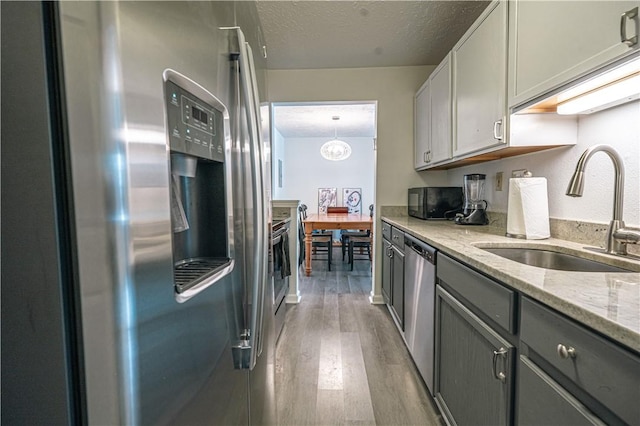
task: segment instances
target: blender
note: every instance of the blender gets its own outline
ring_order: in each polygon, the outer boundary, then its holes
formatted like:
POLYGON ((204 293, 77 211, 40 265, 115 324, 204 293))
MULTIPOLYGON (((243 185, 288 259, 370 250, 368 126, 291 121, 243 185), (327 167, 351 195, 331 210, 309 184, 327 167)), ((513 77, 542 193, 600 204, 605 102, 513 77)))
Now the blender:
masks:
POLYGON ((487 225, 489 221, 486 213, 487 203, 484 199, 484 194, 486 174, 468 174, 463 177, 464 204, 463 213, 456 214, 455 223, 463 225, 487 225))

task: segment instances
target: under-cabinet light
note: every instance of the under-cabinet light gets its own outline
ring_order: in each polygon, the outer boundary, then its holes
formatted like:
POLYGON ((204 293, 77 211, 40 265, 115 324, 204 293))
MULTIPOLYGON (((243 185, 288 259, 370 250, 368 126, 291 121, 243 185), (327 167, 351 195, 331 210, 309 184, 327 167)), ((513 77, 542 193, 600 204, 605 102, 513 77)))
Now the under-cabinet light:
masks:
POLYGON ((640 72, 640 57, 635 59, 588 80, 577 85, 567 90, 562 92, 557 95, 557 101, 561 103, 591 91, 605 86, 616 81, 640 72))
POLYGON ((560 93, 556 97, 558 114, 588 114, 628 102, 640 98, 640 56, 588 80, 560 93))
POLYGON ((632 76, 622 79, 616 82, 583 94, 558 104, 556 113, 565 115, 596 112, 606 108, 611 107, 634 100, 640 99, 640 72, 632 76))

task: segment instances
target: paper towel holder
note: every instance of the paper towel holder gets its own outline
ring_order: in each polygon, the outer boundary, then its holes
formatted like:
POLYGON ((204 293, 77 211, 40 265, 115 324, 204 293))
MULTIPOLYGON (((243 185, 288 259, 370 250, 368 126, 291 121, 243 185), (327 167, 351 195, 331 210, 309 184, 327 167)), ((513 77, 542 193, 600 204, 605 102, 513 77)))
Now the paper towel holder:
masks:
MULTIPOLYGON (((520 170, 514 170, 512 173, 512 177, 515 178, 525 178, 532 177, 532 173, 527 169, 522 169, 520 170)), ((505 234, 506 237, 520 239, 526 239, 526 235, 524 234, 515 234, 507 232, 505 234)))
POLYGON ((520 177, 509 179, 509 201, 507 215, 507 229, 505 235, 510 238, 523 239, 544 239, 550 237, 547 192, 547 183, 545 177, 533 178, 532 173, 527 170, 518 170, 520 177), (527 197, 521 198, 520 189, 529 193, 527 197), (538 199, 542 196, 541 202, 531 202, 533 195, 538 199), (524 212, 529 211, 529 216, 524 212), (541 188, 543 194, 539 194, 541 188), (524 183, 525 187, 521 188, 524 183))

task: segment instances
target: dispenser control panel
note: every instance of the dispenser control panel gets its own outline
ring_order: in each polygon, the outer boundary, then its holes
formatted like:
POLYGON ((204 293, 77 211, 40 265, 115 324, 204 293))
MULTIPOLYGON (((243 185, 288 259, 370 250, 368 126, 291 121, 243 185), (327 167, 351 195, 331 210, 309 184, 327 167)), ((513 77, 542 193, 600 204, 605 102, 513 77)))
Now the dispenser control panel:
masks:
POLYGON ((167 117, 167 128, 171 150, 217 161, 224 161, 224 146, 223 113, 171 81, 166 81, 165 92, 165 105, 167 117))

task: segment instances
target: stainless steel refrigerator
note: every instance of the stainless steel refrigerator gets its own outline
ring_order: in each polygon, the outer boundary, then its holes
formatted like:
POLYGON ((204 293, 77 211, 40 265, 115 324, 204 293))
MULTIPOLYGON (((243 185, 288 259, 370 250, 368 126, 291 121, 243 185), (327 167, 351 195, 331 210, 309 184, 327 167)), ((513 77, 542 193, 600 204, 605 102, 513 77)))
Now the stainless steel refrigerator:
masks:
POLYGON ((2 424, 275 424, 272 275, 269 262, 270 202, 269 141, 261 136, 260 97, 264 95, 266 53, 254 2, 1 2, 2 36, 2 424))

